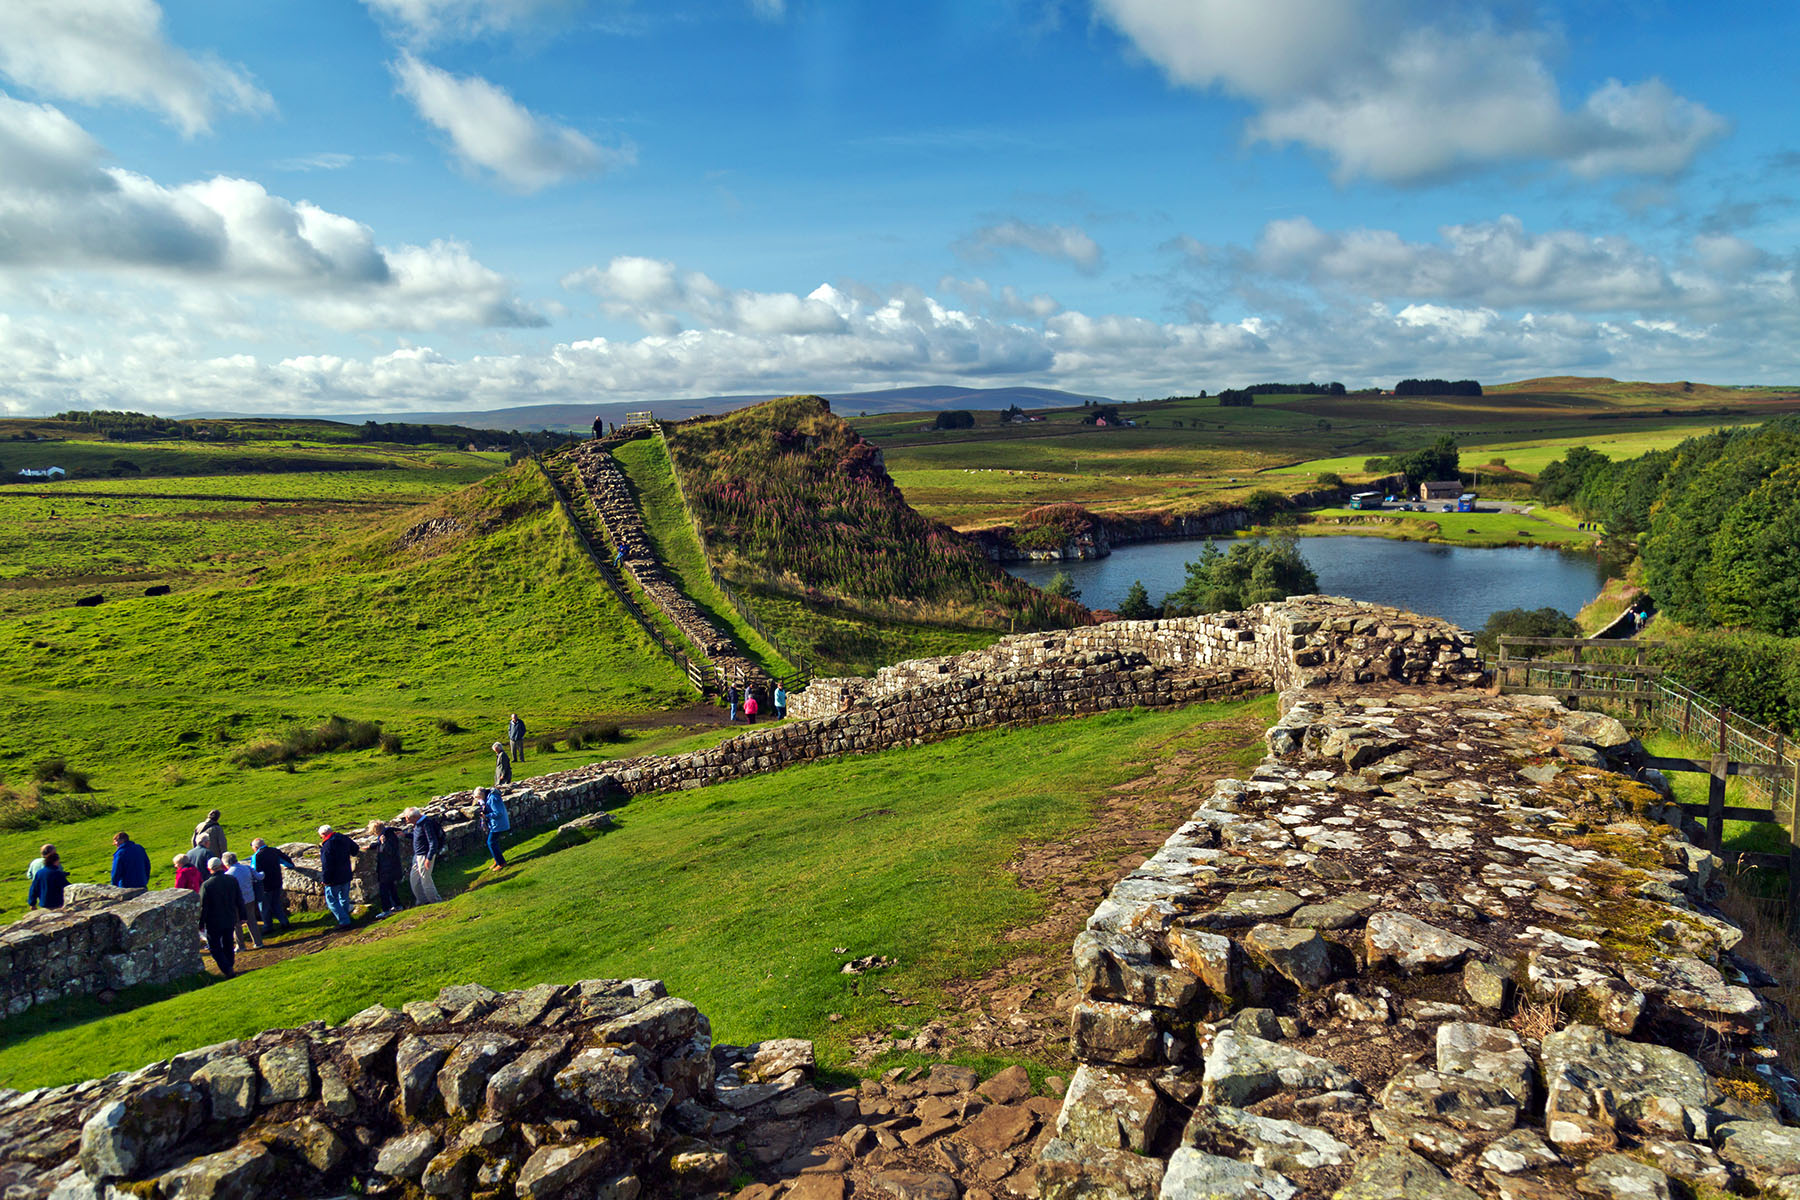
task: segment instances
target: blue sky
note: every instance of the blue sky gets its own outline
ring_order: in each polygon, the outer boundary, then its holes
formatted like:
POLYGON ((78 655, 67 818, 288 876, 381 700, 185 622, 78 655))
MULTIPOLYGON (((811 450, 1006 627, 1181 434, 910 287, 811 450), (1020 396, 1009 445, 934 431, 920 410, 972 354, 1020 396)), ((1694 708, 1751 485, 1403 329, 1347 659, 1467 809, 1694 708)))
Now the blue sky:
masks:
POLYGON ((1131 398, 1283 378, 1384 384, 1410 374, 1505 380, 1549 373, 1800 385, 1800 116, 1785 58, 1800 39, 1800 9, 1791 4, 1574 3, 1558 6, 1374 0, 1054 0, 895 4, 758 0, 649 4, 623 0, 5 0, 0 5, 0 412, 43 413, 71 407, 294 412, 397 411, 947 383, 1044 385, 1131 398))

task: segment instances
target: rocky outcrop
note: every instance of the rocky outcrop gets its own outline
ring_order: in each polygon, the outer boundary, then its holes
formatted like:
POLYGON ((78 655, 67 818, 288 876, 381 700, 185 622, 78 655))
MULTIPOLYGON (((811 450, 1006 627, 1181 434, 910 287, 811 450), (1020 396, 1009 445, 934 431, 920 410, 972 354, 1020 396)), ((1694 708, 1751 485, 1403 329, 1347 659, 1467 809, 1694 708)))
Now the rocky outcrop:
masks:
POLYGON ((73 889, 68 908, 33 912, 0 929, 0 1011, 10 1018, 37 1006, 146 983, 164 983, 202 971, 198 937, 198 899, 194 893, 172 889, 152 891, 97 888, 73 889))
POLYGON ((1393 688, 1377 693, 1287 691, 1265 762, 1247 779, 1218 782, 1209 801, 1098 907, 1076 945, 1072 1048, 1079 1065, 1039 1169, 1042 1196, 1433 1198, 1670 1197, 1689 1184, 1800 1195, 1800 1086, 1767 1040, 1769 1009, 1750 983, 1757 973, 1732 953, 1742 934, 1711 909, 1711 860, 1662 825, 1666 799, 1636 775, 1637 744, 1618 722, 1535 698, 1393 688))

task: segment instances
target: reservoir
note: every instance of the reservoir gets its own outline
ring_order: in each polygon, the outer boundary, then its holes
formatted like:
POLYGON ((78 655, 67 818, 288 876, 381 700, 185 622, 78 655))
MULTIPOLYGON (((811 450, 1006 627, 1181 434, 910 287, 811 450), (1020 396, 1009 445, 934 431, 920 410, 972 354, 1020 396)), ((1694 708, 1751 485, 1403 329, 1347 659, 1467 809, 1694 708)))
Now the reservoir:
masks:
MULTIPOLYGON (((1553 607, 1571 615, 1593 599, 1605 581, 1606 570, 1594 555, 1530 547, 1477 548, 1356 536, 1301 537, 1299 550, 1318 577, 1320 592, 1389 605, 1446 619, 1470 631, 1479 631, 1492 613, 1507 609, 1553 607)), ((1204 539, 1127 544, 1101 559, 1007 564, 1007 571, 1037 586, 1045 585, 1057 571, 1066 571, 1088 607, 1115 609, 1134 580, 1142 580, 1153 605, 1185 583, 1185 565, 1201 556, 1204 539)), ((1220 549, 1228 552, 1232 539, 1219 540, 1220 549)))

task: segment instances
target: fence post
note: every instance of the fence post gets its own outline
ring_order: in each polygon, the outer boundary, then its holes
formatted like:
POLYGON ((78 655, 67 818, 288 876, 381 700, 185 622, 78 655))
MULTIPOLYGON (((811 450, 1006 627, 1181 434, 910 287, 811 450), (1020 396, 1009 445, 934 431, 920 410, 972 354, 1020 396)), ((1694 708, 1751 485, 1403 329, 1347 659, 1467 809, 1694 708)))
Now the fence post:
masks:
MULTIPOLYGON (((1647 703, 1642 694, 1644 677, 1640 672, 1633 675, 1632 687, 1634 695, 1632 707, 1635 722, 1641 728, 1646 724, 1647 714, 1647 703)), ((1640 643, 1636 647, 1634 657, 1634 665, 1641 668, 1646 665, 1647 648, 1640 643)))
POLYGON ((1693 698, 1690 693, 1685 699, 1685 704, 1681 724, 1681 730, 1683 737, 1688 737, 1691 733, 1693 709, 1693 698))
POLYGON ((1791 799, 1789 835, 1787 905, 1787 930, 1791 939, 1800 941, 1800 761, 1796 761, 1792 782, 1793 788, 1791 799))
POLYGON ((1723 831, 1724 817, 1723 812, 1727 779, 1727 758, 1721 753, 1712 758, 1710 768, 1707 821, 1707 848, 1712 854, 1723 855, 1723 831))

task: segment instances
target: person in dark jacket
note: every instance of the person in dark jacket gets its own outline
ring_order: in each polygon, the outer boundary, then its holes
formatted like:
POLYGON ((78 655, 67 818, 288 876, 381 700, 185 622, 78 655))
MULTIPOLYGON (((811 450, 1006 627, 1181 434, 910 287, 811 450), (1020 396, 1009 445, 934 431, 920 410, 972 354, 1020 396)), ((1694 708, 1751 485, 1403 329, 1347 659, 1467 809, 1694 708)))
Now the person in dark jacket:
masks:
POLYGON ((237 926, 246 919, 241 890, 236 880, 226 873, 221 858, 212 858, 209 864, 210 874, 200 889, 200 926, 205 935, 209 952, 225 978, 233 978, 235 957, 234 934, 237 926))
POLYGON ((32 878, 28 891, 28 903, 31 909, 60 909, 64 903, 64 894, 68 876, 61 864, 59 853, 52 848, 43 857, 43 865, 32 878))
POLYGON ((399 832, 380 820, 373 820, 366 831, 372 838, 376 856, 380 909, 376 915, 378 920, 396 914, 404 909, 399 888, 400 880, 405 877, 404 853, 403 842, 399 832))
POLYGON ((113 887, 126 888, 148 888, 151 871, 151 866, 148 854, 143 846, 132 841, 126 832, 120 831, 114 838, 115 851, 112 862, 111 882, 113 887))
POLYGON ((404 811, 404 819, 412 831, 414 860, 409 881, 416 904, 438 903, 442 898, 436 888, 432 875, 435 865, 445 848, 444 829, 438 820, 415 806, 404 811))
POLYGON ((527 732, 525 724, 516 712, 510 715, 508 726, 508 739, 510 746, 510 754, 513 762, 518 763, 524 761, 524 751, 527 732))
POLYGON ((348 836, 335 832, 330 825, 322 825, 318 830, 320 837, 321 879, 326 905, 337 921, 340 928, 350 928, 353 923, 349 887, 354 874, 353 858, 359 854, 358 846, 348 836))
POLYGON ((495 765, 494 783, 496 787, 512 783, 511 762, 505 747, 502 743, 496 742, 491 746, 496 756, 495 765))
POLYGON ((291 922, 284 890, 284 868, 298 869, 290 857, 278 847, 269 845, 263 838, 255 838, 252 843, 251 867, 262 876, 264 936, 272 934, 274 925, 278 920, 283 930, 290 928, 291 922))

